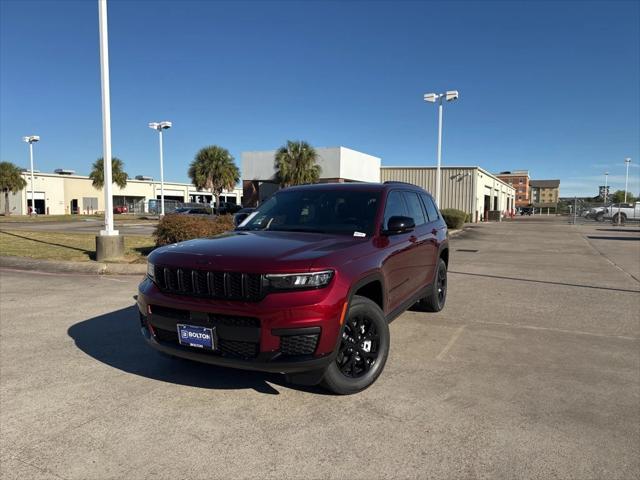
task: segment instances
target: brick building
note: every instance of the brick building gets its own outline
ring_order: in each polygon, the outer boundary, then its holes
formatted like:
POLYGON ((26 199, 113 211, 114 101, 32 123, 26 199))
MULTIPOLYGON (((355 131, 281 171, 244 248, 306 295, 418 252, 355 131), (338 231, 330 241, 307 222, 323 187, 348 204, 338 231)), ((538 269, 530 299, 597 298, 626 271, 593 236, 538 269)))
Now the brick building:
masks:
POLYGON ((528 170, 515 170, 513 171, 508 171, 497 174, 496 177, 513 187, 516 193, 516 197, 515 204, 516 208, 531 206, 530 187, 530 179, 528 170))

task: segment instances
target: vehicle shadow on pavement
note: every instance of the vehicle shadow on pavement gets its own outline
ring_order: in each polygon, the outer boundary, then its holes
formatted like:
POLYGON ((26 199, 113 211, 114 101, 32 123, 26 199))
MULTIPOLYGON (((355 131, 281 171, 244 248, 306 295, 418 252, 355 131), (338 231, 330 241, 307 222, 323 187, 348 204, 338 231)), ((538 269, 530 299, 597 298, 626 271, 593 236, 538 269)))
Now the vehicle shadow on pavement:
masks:
POLYGON ((69 328, 67 333, 74 341, 76 346, 85 353, 99 361, 125 372, 160 381, 206 389, 243 389, 250 388, 265 394, 279 395, 279 391, 269 384, 285 385, 289 388, 317 393, 326 393, 318 387, 298 387, 287 383, 283 375, 224 368, 172 357, 156 351, 146 344, 140 332, 137 307, 131 306, 77 323, 69 328))

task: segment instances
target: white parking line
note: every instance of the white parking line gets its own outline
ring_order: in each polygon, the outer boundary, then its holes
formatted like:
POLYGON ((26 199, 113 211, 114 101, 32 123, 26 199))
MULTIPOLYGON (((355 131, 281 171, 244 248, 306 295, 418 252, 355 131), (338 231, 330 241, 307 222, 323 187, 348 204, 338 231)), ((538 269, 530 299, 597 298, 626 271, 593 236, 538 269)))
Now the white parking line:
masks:
POLYGON ((437 360, 440 361, 444 358, 453 346, 462 333, 466 326, 467 325, 462 325, 456 330, 451 338, 447 344, 443 349, 436 357, 437 360))

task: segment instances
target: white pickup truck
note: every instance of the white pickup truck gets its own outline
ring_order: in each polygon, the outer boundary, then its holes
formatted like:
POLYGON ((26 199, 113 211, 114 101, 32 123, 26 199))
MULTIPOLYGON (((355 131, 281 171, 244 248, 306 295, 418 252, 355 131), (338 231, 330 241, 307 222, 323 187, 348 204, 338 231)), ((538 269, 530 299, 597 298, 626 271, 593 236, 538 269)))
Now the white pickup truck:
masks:
POLYGON ((606 208, 604 215, 604 220, 610 219, 612 223, 617 224, 618 222, 623 223, 630 221, 640 221, 640 202, 633 203, 626 203, 614 204, 606 208))

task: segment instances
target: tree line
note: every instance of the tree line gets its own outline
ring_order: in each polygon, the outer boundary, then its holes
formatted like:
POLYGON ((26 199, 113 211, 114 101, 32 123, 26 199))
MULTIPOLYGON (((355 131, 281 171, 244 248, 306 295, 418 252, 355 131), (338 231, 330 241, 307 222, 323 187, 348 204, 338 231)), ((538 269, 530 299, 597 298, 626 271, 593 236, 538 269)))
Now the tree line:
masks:
MULTIPOLYGON (((190 164, 188 170, 188 175, 195 187, 199 190, 211 191, 217 199, 224 190, 232 190, 240 179, 240 173, 234 158, 227 149, 217 145, 210 145, 199 150, 190 164)), ((318 155, 314 147, 304 141, 293 141, 289 140, 276 151, 275 158, 276 181, 283 187, 309 183, 317 183, 321 173, 321 168, 317 163, 318 155)), ((9 215, 8 193, 16 193, 25 188, 27 183, 22 176, 20 168, 9 162, 0 162, 0 189, 5 195, 5 215, 9 215)), ((129 178, 128 174, 124 171, 124 162, 116 157, 112 157, 112 177, 113 183, 121 188, 125 187, 129 178)), ((89 177, 92 181, 92 185, 98 189, 102 189, 104 185, 104 160, 101 156, 93 163, 89 177)), ((219 200, 216 207, 220 207, 219 200)))

